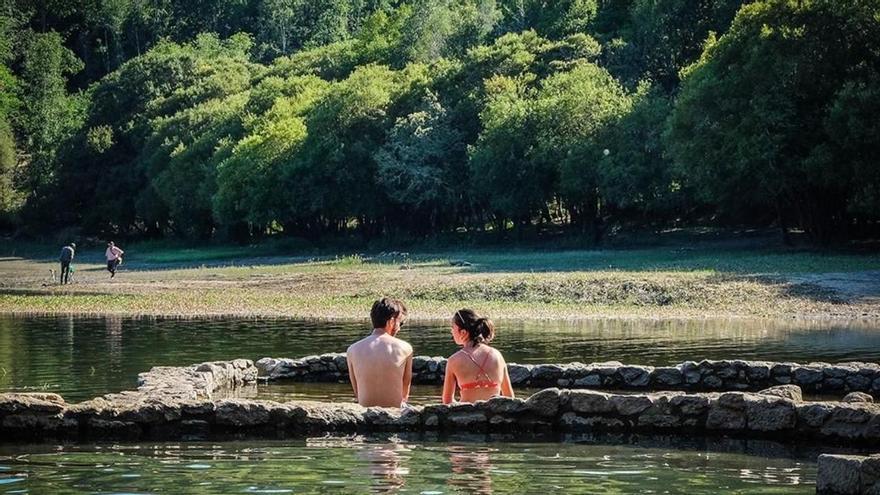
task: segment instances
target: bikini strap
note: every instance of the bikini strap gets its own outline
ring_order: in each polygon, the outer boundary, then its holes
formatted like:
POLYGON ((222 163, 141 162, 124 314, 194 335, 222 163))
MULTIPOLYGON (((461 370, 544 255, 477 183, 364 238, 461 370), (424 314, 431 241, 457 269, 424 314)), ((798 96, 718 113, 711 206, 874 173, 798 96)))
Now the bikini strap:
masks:
MULTIPOLYGON (((487 362, 489 357, 489 353, 485 355, 482 365, 477 362, 473 356, 468 352, 462 349, 462 352, 468 356, 474 364, 478 367, 480 372, 488 381, 492 381, 491 377, 488 374, 485 370, 484 367, 487 362)), ((476 376, 480 376, 479 374, 476 376)))

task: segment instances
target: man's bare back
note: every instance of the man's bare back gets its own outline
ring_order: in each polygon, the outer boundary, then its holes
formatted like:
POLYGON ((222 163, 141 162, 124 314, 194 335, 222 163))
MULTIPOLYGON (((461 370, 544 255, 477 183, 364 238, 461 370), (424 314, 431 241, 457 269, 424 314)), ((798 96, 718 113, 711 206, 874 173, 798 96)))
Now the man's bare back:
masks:
POLYGON ((380 334, 374 333, 350 346, 347 352, 350 373, 354 376, 355 391, 359 404, 366 406, 398 407, 408 398, 411 378, 412 348, 407 342, 383 332, 380 334))
POLYGON ((409 343, 395 337, 405 317, 406 308, 400 301, 384 298, 374 303, 371 315, 374 329, 370 335, 351 345, 346 352, 350 379, 358 403, 364 406, 400 407, 408 398, 412 373, 412 364, 413 350, 409 343))

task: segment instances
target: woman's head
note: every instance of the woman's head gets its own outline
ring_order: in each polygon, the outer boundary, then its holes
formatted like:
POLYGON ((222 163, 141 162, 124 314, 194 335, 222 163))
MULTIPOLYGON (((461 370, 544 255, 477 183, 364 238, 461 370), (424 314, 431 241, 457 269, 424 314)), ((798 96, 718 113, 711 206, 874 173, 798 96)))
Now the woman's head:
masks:
POLYGON ((493 322, 486 317, 482 317, 474 311, 470 309, 461 309, 455 313, 452 319, 452 329, 456 342, 462 345, 469 342, 475 345, 480 344, 487 344, 492 341, 495 335, 495 330, 493 322))

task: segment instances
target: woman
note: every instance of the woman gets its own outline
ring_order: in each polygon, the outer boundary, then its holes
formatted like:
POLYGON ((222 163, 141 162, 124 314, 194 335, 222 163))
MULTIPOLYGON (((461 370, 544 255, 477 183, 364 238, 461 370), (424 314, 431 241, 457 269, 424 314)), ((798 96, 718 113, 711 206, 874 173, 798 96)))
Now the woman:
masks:
POLYGON ((500 352, 488 345, 494 337, 495 331, 493 322, 469 309, 461 309, 454 314, 452 321, 452 334, 454 341, 463 348, 451 356, 447 361, 442 397, 442 403, 448 404, 454 401, 456 384, 460 390, 460 401, 465 402, 474 402, 500 395, 514 397, 505 360, 500 352))

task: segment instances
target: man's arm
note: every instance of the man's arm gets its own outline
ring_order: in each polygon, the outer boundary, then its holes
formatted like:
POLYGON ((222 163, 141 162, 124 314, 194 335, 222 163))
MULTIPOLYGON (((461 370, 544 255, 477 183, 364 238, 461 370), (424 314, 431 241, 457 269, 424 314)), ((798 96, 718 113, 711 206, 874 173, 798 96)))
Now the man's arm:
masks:
POLYGON ((353 389, 354 395, 356 400, 358 400, 358 390, 356 378, 352 361, 351 353, 347 353, 347 363, 350 381, 353 389))
POLYGON ((410 392, 412 373, 412 368, 413 356, 411 348, 408 356, 404 365, 404 369, 402 389, 402 402, 407 402, 410 392))

